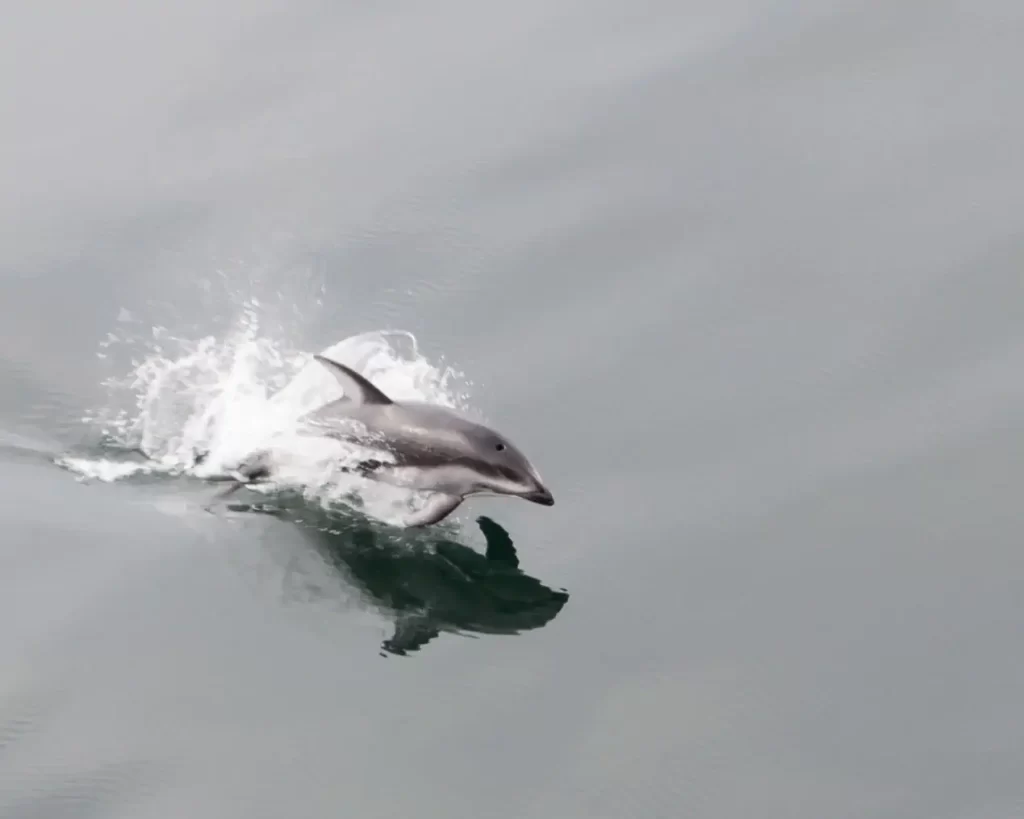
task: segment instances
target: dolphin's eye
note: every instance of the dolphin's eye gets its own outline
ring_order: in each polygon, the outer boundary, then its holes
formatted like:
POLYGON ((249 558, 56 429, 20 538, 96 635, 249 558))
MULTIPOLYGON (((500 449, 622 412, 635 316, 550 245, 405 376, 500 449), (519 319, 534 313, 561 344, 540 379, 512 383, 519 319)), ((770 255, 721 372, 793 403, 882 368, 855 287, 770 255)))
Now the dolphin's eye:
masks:
POLYGON ((500 452, 505 450, 505 446, 503 443, 500 443, 496 444, 495 449, 500 452))

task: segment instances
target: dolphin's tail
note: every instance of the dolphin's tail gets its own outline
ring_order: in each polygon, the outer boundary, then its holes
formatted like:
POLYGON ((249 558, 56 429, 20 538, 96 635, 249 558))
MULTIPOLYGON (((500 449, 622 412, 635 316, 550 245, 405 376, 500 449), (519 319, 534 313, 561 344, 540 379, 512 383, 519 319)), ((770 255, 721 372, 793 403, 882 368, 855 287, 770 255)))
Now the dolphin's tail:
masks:
POLYGON ((266 480, 270 474, 270 469, 263 467, 244 474, 240 472, 223 478, 214 478, 210 480, 228 480, 232 481, 231 485, 216 493, 203 507, 208 511, 212 511, 212 507, 234 494, 240 489, 266 480))
MULTIPOLYGON (((205 479, 212 481, 232 481, 231 485, 215 494, 204 507, 208 511, 212 511, 212 507, 235 493, 240 489, 255 483, 266 481, 271 476, 271 469, 263 452, 251 461, 222 476, 210 476, 205 479)), ((197 464, 207 457, 208 453, 202 453, 197 456, 197 464)))
POLYGON ((227 488, 216 493, 210 499, 203 507, 205 511, 212 511, 214 506, 222 502, 240 489, 247 485, 244 482, 236 480, 227 488))

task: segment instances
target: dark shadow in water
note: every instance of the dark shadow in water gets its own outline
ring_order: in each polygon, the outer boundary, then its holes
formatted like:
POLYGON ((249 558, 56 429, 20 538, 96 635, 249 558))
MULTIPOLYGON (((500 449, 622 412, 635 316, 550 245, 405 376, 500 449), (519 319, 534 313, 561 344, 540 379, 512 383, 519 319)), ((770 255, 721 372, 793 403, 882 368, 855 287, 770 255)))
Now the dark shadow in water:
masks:
POLYGON ((456 527, 440 526, 415 530, 397 530, 353 514, 335 515, 306 508, 231 506, 237 511, 263 511, 297 524, 303 535, 327 563, 361 593, 366 601, 394 621, 394 632, 381 646, 383 654, 404 655, 417 651, 444 631, 467 635, 482 634, 512 635, 545 626, 558 615, 570 596, 564 589, 554 590, 521 570, 516 550, 508 532, 491 518, 481 517, 476 520, 487 542, 484 555, 457 540, 456 527))

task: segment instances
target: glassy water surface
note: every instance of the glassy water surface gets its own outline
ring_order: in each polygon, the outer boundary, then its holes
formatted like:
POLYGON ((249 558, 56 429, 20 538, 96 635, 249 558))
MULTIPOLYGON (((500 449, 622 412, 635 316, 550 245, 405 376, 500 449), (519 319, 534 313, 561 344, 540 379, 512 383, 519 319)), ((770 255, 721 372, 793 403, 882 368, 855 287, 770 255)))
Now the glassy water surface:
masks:
POLYGON ((1024 174, 1019 84, 1024 16, 1014 2, 530 2, 515 4, 185 3, 164 8, 115 2, 26 5, 11 11, 0 35, 0 564, 0 815, 7 817, 575 817, 1015 817, 1024 813, 1021 503, 1024 390, 1024 174), (531 457, 556 495, 552 509, 506 498, 471 499, 438 528, 405 531, 390 524, 402 494, 326 474, 336 452, 302 450, 281 431, 297 412, 337 396, 338 387, 309 357, 331 349, 395 397, 440 402, 495 425, 531 457), (203 510, 214 488, 190 469, 199 450, 224 466, 271 438, 289 454, 286 487, 203 510))

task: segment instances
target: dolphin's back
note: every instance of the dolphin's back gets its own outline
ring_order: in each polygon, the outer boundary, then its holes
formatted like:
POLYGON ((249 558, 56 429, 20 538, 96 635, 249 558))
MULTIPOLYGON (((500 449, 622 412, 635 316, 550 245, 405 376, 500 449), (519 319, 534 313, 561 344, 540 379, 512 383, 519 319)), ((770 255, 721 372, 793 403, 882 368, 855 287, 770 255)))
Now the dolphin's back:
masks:
POLYGON ((399 464, 431 464, 463 458, 472 453, 472 442, 478 425, 445 407, 424 403, 360 404, 343 400, 330 403, 303 418, 322 434, 341 439, 382 446, 391 451, 399 464))

